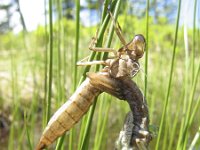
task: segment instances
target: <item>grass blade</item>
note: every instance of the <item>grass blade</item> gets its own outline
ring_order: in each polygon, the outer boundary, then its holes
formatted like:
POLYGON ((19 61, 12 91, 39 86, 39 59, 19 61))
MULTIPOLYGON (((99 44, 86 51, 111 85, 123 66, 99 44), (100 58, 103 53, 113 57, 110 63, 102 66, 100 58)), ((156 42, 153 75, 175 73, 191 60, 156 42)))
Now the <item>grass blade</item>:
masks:
POLYGON ((174 64, 176 51, 177 40, 178 32, 179 22, 180 14, 181 4, 181 0, 179 0, 178 8, 177 17, 176 23, 175 36, 173 47, 172 61, 171 62, 170 72, 168 85, 167 92, 165 100, 164 107, 162 114, 160 125, 159 129, 158 136, 156 144, 156 150, 160 149, 159 148, 159 144, 161 139, 161 137, 163 126, 164 120, 166 116, 166 112, 168 104, 170 92, 172 80, 172 76, 174 68, 174 64))
MULTIPOLYGON (((82 140, 81 145, 80 149, 83 150, 88 149, 89 145, 88 142, 89 144, 90 134, 91 128, 91 124, 95 108, 96 104, 96 100, 95 99, 93 106, 92 105, 90 112, 89 110, 89 115, 88 120, 86 125, 86 129, 83 136, 83 142, 82 140)), ((116 7, 114 4, 110 5, 114 8, 115 8, 114 15, 115 19, 116 19, 120 5, 121 0, 118 0, 116 3, 116 7)), ((99 41, 99 45, 101 43, 102 45, 102 43, 103 37, 101 41, 99 41)), ((97 47, 98 45, 99 47, 98 42, 99 37, 97 40, 97 47)), ((106 22, 106 17, 105 20, 106 22)), ((102 26, 104 25, 103 23, 102 26)), ((101 29, 100 31, 102 31, 101 29)))
POLYGON ((49 40, 50 44, 49 42, 50 46, 49 61, 49 71, 48 76, 49 74, 48 89, 47 105, 46 123, 47 125, 49 118, 50 120, 51 112, 51 102, 52 88, 52 84, 53 70, 52 72, 53 68, 53 64, 52 66, 53 62, 53 29, 52 14, 52 0, 49 0, 49 26, 50 38, 49 36, 50 40, 49 38, 50 42, 49 40))
MULTIPOLYGON (((200 127, 199 125, 199 129, 196 134, 188 150, 194 150, 196 148, 194 148, 196 144, 200 138, 200 127)), ((200 102, 200 99, 199 100, 200 102)))
POLYGON ((189 127, 190 127, 191 112, 192 108, 192 104, 194 100, 194 96, 196 88, 199 75, 200 71, 200 60, 199 62, 199 66, 198 64, 197 70, 195 75, 193 84, 192 89, 190 94, 189 103, 186 115, 186 119, 185 126, 183 132, 182 140, 181 140, 182 142, 180 143, 186 145, 188 132, 187 132, 189 127))
POLYGON ((46 108, 47 104, 47 95, 48 91, 46 90, 48 90, 47 85, 48 87, 47 83, 48 84, 47 80, 48 78, 47 79, 48 65, 48 45, 47 41, 48 41, 47 31, 48 33, 47 28, 47 17, 46 4, 46 0, 44 0, 44 4, 45 8, 44 6, 45 14, 44 18, 45 22, 45 44, 44 59, 45 65, 44 63, 45 68, 44 75, 44 93, 43 108, 43 118, 42 122, 43 120, 42 124, 43 128, 46 126, 46 122, 47 106, 46 108))
MULTIPOLYGON (((180 130, 179 141, 178 139, 177 149, 183 148, 185 144, 186 147, 186 141, 187 141, 185 136, 187 136, 187 132, 189 124, 188 115, 190 115, 190 110, 192 106, 193 99, 194 97, 192 96, 194 91, 193 91, 196 85, 197 84, 193 81, 197 79, 194 76, 194 62, 195 44, 195 23, 196 17, 194 17, 193 32, 193 46, 192 53, 191 64, 192 72, 191 76, 192 80, 192 90, 188 91, 188 84, 190 72, 188 71, 189 69, 189 60, 188 51, 187 49, 186 52, 186 81, 185 87, 186 91, 185 93, 186 95, 184 101, 184 106, 183 111, 185 115, 186 113, 186 117, 183 118, 180 130), (190 96, 189 97, 188 92, 190 92, 190 96), (187 98, 189 103, 187 105, 187 98), (189 109, 188 107, 189 105, 189 109)), ((196 16, 196 2, 194 2, 194 16, 196 16)), ((186 48, 188 49, 188 45, 185 46, 187 46, 186 48)), ((187 36, 186 37, 187 39, 187 36)), ((198 71, 197 72, 198 74, 198 71)))
MULTIPOLYGON (((79 44, 79 32, 80 26, 79 28, 80 24, 79 26, 80 10, 80 0, 76 0, 76 32, 75 47, 75 56, 74 67, 75 65, 74 72, 74 87, 73 91, 77 90, 76 89, 77 83, 77 66, 76 64, 78 60, 79 44)), ((74 127, 71 131, 70 129, 69 144, 69 150, 73 150, 73 146, 74 142, 73 141, 75 132, 74 134, 74 127)))
POLYGON ((26 134, 27 137, 29 150, 30 150, 34 149, 32 147, 30 136, 29 129, 27 123, 27 116, 25 111, 24 116, 24 120, 25 124, 26 134))
POLYGON ((104 96, 100 103, 101 106, 99 110, 98 123, 96 132, 95 137, 95 141, 93 149, 96 150, 97 150, 101 149, 103 138, 103 137, 105 134, 106 127, 108 119, 110 107, 111 105, 112 97, 109 98, 107 95, 104 95, 104 96), (105 100, 106 98, 106 100, 107 101, 103 101, 103 99, 105 100), (102 103, 104 102, 104 104, 102 103))
MULTIPOLYGON (((97 38, 98 40, 97 39, 97 44, 99 47, 100 43, 102 43, 104 33, 106 28, 108 24, 109 19, 109 15, 108 14, 105 18, 105 20, 103 22, 101 27, 100 28, 99 33, 97 38)), ((79 145, 78 143, 79 147, 78 145, 79 148, 77 149, 80 149, 82 144, 83 139, 85 132, 85 123, 87 122, 86 119, 85 121, 84 118, 82 122, 86 122, 84 123, 82 123, 81 128, 81 130, 79 136, 79 145)), ((86 76, 85 77, 86 72, 88 72, 91 66, 86 66, 84 71, 83 72, 83 76, 81 78, 79 82, 79 85, 85 80, 86 76)), ((94 59, 96 52, 93 51, 90 56, 88 61, 92 61, 94 59)), ((85 119, 88 117, 86 116, 85 116, 85 119)), ((91 109, 89 112, 92 111, 91 109)), ((90 107, 93 108, 93 107, 94 106, 90 107)), ((94 104, 95 106, 95 103, 94 104)))
POLYGON ((195 57, 195 39, 196 25, 196 16, 197 4, 197 0, 195 0, 194 3, 194 10, 193 15, 194 13, 193 18, 193 42, 192 47, 193 45, 192 52, 192 61, 191 59, 192 63, 192 79, 194 79, 194 72, 195 66, 194 65, 195 61, 194 63, 195 59, 194 61, 195 57))
POLYGON ((145 57, 145 72, 144 76, 145 82, 144 96, 147 97, 147 91, 148 77, 147 79, 148 73, 148 52, 149 52, 148 48, 149 34, 149 0, 146 0, 146 42, 145 57))

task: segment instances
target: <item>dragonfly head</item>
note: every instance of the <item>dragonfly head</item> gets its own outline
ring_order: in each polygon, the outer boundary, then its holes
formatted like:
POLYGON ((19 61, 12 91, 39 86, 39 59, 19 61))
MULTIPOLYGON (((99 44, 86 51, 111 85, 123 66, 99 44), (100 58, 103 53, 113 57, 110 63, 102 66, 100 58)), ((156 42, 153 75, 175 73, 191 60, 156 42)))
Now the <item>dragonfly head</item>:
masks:
POLYGON ((145 49, 145 39, 143 35, 141 34, 137 34, 139 35, 135 35, 135 36, 131 42, 127 45, 127 51, 129 51, 128 53, 134 57, 134 59, 138 59, 142 57, 144 53, 145 49))

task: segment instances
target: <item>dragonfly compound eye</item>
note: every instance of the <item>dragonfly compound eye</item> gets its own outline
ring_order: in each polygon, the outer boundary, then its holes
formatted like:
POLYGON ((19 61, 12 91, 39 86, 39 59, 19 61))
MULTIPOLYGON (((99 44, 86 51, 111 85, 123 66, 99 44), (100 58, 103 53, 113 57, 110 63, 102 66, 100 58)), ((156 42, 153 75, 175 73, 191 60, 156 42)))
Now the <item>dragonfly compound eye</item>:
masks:
POLYGON ((143 35, 139 34, 135 36, 133 42, 134 40, 134 43, 136 47, 136 53, 139 58, 140 58, 140 55, 142 57, 145 50, 145 39, 143 35))

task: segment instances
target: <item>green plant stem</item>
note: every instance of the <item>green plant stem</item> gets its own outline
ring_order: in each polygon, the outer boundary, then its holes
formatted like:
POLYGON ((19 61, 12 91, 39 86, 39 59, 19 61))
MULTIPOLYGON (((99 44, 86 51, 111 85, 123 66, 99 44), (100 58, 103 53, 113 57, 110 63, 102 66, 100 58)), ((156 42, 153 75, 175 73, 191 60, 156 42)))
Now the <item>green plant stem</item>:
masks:
POLYGON ((193 84, 190 95, 188 108, 187 111, 186 116, 186 120, 183 132, 182 140, 181 141, 183 142, 180 142, 184 144, 182 145, 186 145, 187 140, 186 138, 188 135, 187 131, 188 131, 189 126, 190 128, 190 121, 192 106, 192 104, 194 100, 194 96, 195 92, 198 79, 200 71, 200 60, 199 62, 199 66, 198 64, 197 70, 195 75, 193 84))
POLYGON ((167 145, 167 148, 165 149, 174 149, 172 148, 173 146, 173 142, 176 141, 176 134, 175 136, 177 129, 178 123, 180 115, 181 115, 180 113, 181 111, 179 110, 182 110, 182 104, 181 106, 182 102, 182 101, 184 94, 184 92, 180 92, 182 93, 178 101, 177 110, 177 114, 176 112, 175 116, 171 116, 171 121, 168 122, 172 122, 173 121, 172 127, 170 127, 170 134, 171 134, 168 141, 168 138, 167 141, 165 141, 167 145))
POLYGON ((60 0, 57 0, 56 6, 57 4, 58 18, 58 23, 57 27, 58 25, 57 42, 57 70, 58 68, 57 73, 57 79, 56 79, 58 83, 56 84, 58 84, 57 87, 58 91, 57 102, 57 106, 61 105, 60 104, 60 101, 61 103, 63 98, 62 89, 62 84, 61 86, 62 81, 61 70, 62 72, 61 68, 62 70, 61 59, 61 16, 62 18, 61 13, 61 4, 60 0))
POLYGON ((111 96, 109 99, 107 95, 104 95, 104 98, 108 98, 106 100, 106 102, 103 106, 103 100, 100 102, 102 107, 99 108, 102 110, 99 111, 98 122, 97 131, 95 135, 95 141, 94 150, 98 150, 101 149, 103 138, 105 132, 106 126, 108 120, 109 112, 111 104, 111 98, 112 100, 111 96), (102 115, 103 113, 103 117, 102 115), (101 114, 100 112, 101 111, 101 114))
MULTIPOLYGON (((101 24, 103 24, 103 22, 106 16, 107 12, 108 6, 110 2, 109 0, 105 0, 104 3, 103 12, 102 13, 101 24)), ((102 55, 102 53, 97 53, 96 58, 98 60, 100 60, 102 55)), ((96 70, 97 72, 100 68, 100 65, 96 65, 96 70)), ((102 41, 101 44, 99 41, 99 45, 102 45, 102 41)))
MULTIPOLYGON (((186 114, 187 108, 188 97, 189 89, 189 83, 188 85, 189 81, 189 46, 187 26, 187 21, 185 21, 184 24, 184 35, 185 51, 185 71, 184 86, 185 91, 184 92, 184 97, 183 110, 183 114, 186 114)), ((180 135, 179 135, 177 147, 180 145, 182 133, 183 133, 184 121, 185 123, 185 117, 182 117, 181 122, 181 126, 179 131, 180 135)))
MULTIPOLYGON (((188 150, 194 150, 196 148, 194 148, 197 142, 199 141, 200 137, 200 125, 199 128, 190 146, 188 150)), ((200 102, 200 99, 199 100, 200 102)))
MULTIPOLYGON (((97 39, 98 39, 97 42, 98 47, 100 43, 102 43, 104 33, 108 24, 109 19, 109 15, 108 14, 105 18, 105 20, 103 22, 101 27, 100 28, 99 33, 97 39)), ((85 136, 83 136, 85 132, 85 128, 83 123, 82 123, 81 130, 79 136, 79 149, 80 149, 82 144, 83 138, 85 136)), ((79 85, 85 80, 86 76, 85 77, 86 72, 88 72, 91 66, 86 66, 84 72, 83 70, 83 74, 79 82, 79 85)), ((88 61, 92 61, 94 59, 96 52, 93 51, 90 56, 88 61)), ((82 122, 88 122, 86 120, 82 122)))
POLYGON ((53 64, 52 66, 53 62, 53 29, 52 14, 52 0, 49 0, 49 24, 50 40, 49 38, 50 42, 49 40, 50 44, 50 48, 49 61, 49 76, 48 93, 47 110, 46 119, 46 123, 47 125, 49 118, 50 120, 51 110, 51 103, 52 87, 52 78, 53 74, 52 69, 53 71, 53 64))
MULTIPOLYGON (((106 29, 110 18, 109 14, 107 14, 100 28, 98 33, 99 33, 97 36, 97 42, 96 46, 99 47, 100 47, 103 40, 104 33, 106 29)), ((78 85, 79 85, 84 81, 86 77, 86 73, 90 70, 91 66, 86 66, 83 72, 83 74, 80 80, 78 85)), ((89 57, 88 61, 92 61, 94 58, 96 54, 96 53, 94 50, 89 57)), ((117 0, 113 1, 112 3, 111 12, 112 10, 116 4, 117 0)))
POLYGON ((172 80, 172 76, 174 68, 174 64, 176 51, 177 40, 178 32, 179 20, 180 14, 181 4, 181 0, 179 0, 178 10, 176 23, 175 36, 173 48, 172 60, 171 63, 170 72, 168 85, 167 92, 165 100, 164 107, 162 114, 159 130, 158 137, 156 145, 156 150, 160 149, 159 148, 159 145, 161 137, 163 126, 164 121, 166 114, 166 112, 168 104, 170 92, 172 80))
POLYGON ((110 0, 105 0, 104 3, 104 5, 101 19, 101 24, 102 24, 107 14, 107 10, 110 0))
POLYGON ((76 0, 76 31, 75 46, 75 55, 74 66, 75 66, 74 70, 75 68, 74 73, 74 83, 75 81, 74 86, 74 90, 76 89, 77 83, 77 66, 76 64, 78 60, 79 46, 79 37, 80 23, 79 24, 80 20, 80 0, 76 0))
POLYGON ((30 136, 28 125, 28 122, 26 112, 24 112, 24 119, 26 132, 26 138, 27 136, 29 150, 30 150, 34 149, 32 147, 30 136))
MULTIPOLYGON (((111 45, 112 39, 114 32, 114 23, 112 19, 111 25, 109 30, 108 39, 106 43, 106 47, 110 47, 111 45)), ((120 8, 117 8, 118 7, 120 7, 120 1, 116 6, 116 7, 117 9, 115 9, 115 11, 113 15, 113 16, 115 20, 114 20, 115 22, 118 14, 118 10, 120 8)), ((108 52, 104 52, 102 59, 104 60, 107 59, 108 55, 108 52)))
MULTIPOLYGON (((78 60, 79 44, 79 31, 80 27, 79 23, 80 13, 80 0, 76 0, 76 32, 75 47, 75 55, 74 68, 75 66, 74 71, 74 87, 73 91, 77 90, 76 89, 77 83, 77 66, 76 64, 78 60)), ((70 129, 69 144, 69 150, 73 150, 73 143, 74 143, 73 141, 75 132, 74 127, 71 131, 70 129)))
MULTIPOLYGON (((60 0, 58 0, 57 3, 58 16, 59 20, 58 25, 58 79, 57 77, 58 83, 58 88, 59 86, 58 91, 59 91, 58 102, 57 100, 59 106, 61 101, 62 103, 63 97, 63 91, 62 86, 64 86, 64 84, 63 85, 62 83, 62 79, 61 74, 62 68, 61 63, 62 65, 61 58, 61 38, 62 28, 62 24, 61 26, 62 20, 61 21, 62 17, 62 5, 60 0)), ((59 138, 55 149, 57 150, 61 150, 62 148, 65 137, 65 135, 63 135, 63 136, 59 138)), ((63 83, 64 83, 64 79, 63 78, 63 83)), ((65 54, 62 55, 65 56, 65 54)), ((64 76, 65 78, 65 75, 64 76)))
MULTIPOLYGON (((185 90, 186 88, 185 95, 183 113, 187 115, 186 116, 190 115, 190 108, 192 104, 193 98, 192 96, 191 98, 191 94, 193 91, 190 94, 190 98, 188 95, 189 90, 188 88, 189 76, 190 72, 189 71, 189 64, 188 43, 187 34, 186 37, 186 45, 187 43, 186 52, 186 73, 185 90), (187 105, 187 101, 189 99, 188 103, 187 105), (189 105, 189 110, 188 108, 189 105)), ((189 126, 188 123, 189 122, 188 117, 184 117, 182 120, 178 142, 177 147, 177 149, 183 148, 185 144, 186 147, 186 141, 187 141, 185 136, 188 136, 185 134, 187 134, 186 132, 189 126)), ((194 82, 195 79, 194 74, 194 62, 195 44, 195 32, 196 9, 196 0, 194 3, 194 15, 195 17, 192 19, 194 19, 193 26, 193 42, 192 59, 191 58, 192 66, 192 73, 191 78, 192 76, 192 81, 193 87, 196 86, 194 82)), ((185 29, 186 31, 184 32, 187 32, 187 28, 185 29)))
POLYGON ((83 137, 83 141, 81 145, 81 149, 80 147, 81 150, 85 150, 89 148, 89 144, 90 134, 91 129, 90 126, 91 128, 91 123, 94 113, 94 112, 96 105, 97 98, 95 98, 95 100, 89 112, 88 118, 86 123, 86 127, 83 137))
POLYGON ((98 114, 97 118, 98 116, 97 126, 95 136, 94 143, 94 147, 92 148, 96 149, 97 144, 99 140, 100 128, 101 130, 101 124, 103 119, 102 118, 102 112, 103 114, 102 110, 104 109, 102 109, 104 106, 104 102, 103 104, 102 100, 105 99, 106 95, 105 97, 105 93, 103 96, 99 98, 99 100, 102 99, 99 104, 99 109, 98 114), (96 138, 97 136, 98 138, 96 138))
MULTIPOLYGON (((100 149, 101 143, 102 141, 103 133, 105 130, 105 126, 107 122, 108 115, 108 111, 110 107, 109 106, 106 110, 105 115, 105 117, 103 121, 102 127, 101 129, 100 122, 101 122, 100 119, 101 118, 100 115, 102 115, 101 111, 102 108, 99 109, 99 114, 98 121, 97 130, 95 138, 95 140, 96 146, 95 144, 94 149, 100 149)), ((110 47, 111 45, 113 35, 114 31, 114 23, 112 19, 112 21, 109 29, 108 38, 106 44, 105 48, 106 47, 110 47)), ((109 52, 105 52, 103 55, 103 59, 102 57, 103 60, 107 59, 108 53, 109 52)), ((118 13, 118 9, 115 9, 114 16, 116 22, 117 15, 118 13)), ((103 101, 100 101, 101 104, 99 105, 103 105, 103 101)), ((115 7, 119 7, 120 4, 117 4, 119 5, 115 7)), ((110 106, 110 102, 109 104, 106 105, 110 106)))
POLYGON ((194 65, 195 61, 194 63, 195 59, 194 61, 195 55, 195 38, 196 24, 196 12, 197 4, 197 0, 195 0, 194 3, 194 10, 193 15, 194 13, 193 18, 193 42, 192 47, 193 45, 192 54, 192 82, 194 78, 194 71, 195 67, 194 69, 195 66, 194 65))
MULTIPOLYGON (((89 145, 90 133, 91 129, 91 125, 94 112, 96 104, 96 100, 95 99, 93 106, 92 105, 90 112, 89 110, 89 115, 86 127, 86 129, 83 136, 83 141, 81 145, 81 148, 79 149, 83 150, 88 149, 89 145)), ((118 0, 115 7, 112 5, 113 8, 115 8, 114 14, 114 18, 116 19, 119 9, 121 0, 118 0)), ((98 45, 98 38, 97 40, 97 47, 98 45)), ((102 43, 101 41, 100 43, 102 43)), ((112 37, 111 38, 112 40, 112 37)))
POLYGON ((191 126, 193 121, 194 121, 196 113, 199 109, 200 105, 200 95, 199 98, 198 97, 197 102, 194 107, 193 111, 189 120, 189 126, 191 126))
POLYGON ((147 97, 147 92, 148 78, 147 79, 148 73, 148 52, 149 52, 148 48, 149 34, 149 0, 146 0, 146 42, 145 57, 145 72, 144 76, 145 82, 145 87, 144 96, 147 97))
MULTIPOLYGON (((109 14, 107 14, 100 27, 97 37, 97 44, 96 46, 100 47, 102 43, 104 34, 108 24, 108 22, 110 18, 109 14)), ((79 136, 79 144, 78 149, 80 149, 82 145, 85 132, 85 126, 83 125, 88 121, 84 120, 88 118, 87 117, 86 115, 84 119, 83 119, 81 128, 79 136), (83 123, 84 121, 85 123, 83 123)), ((80 80, 78 85, 79 85, 85 80, 86 76, 85 74, 89 71, 91 66, 86 66, 83 72, 83 74, 80 80)), ((88 61, 92 61, 94 58, 96 54, 96 53, 97 52, 93 51, 90 56, 88 60, 88 61)), ((113 8, 115 6, 115 2, 116 2, 115 0, 112 4, 113 8)), ((105 8, 104 10, 106 10, 105 8)), ((89 114, 88 115, 89 117, 89 114)))
POLYGON ((47 31, 48 33, 47 28, 47 20, 46 5, 46 0, 44 0, 44 4, 45 8, 44 6, 45 14, 45 47, 44 58, 45 64, 44 79, 44 93, 43 108, 43 121, 42 123, 43 129, 46 125, 46 121, 47 107, 46 108, 47 104, 47 92, 48 94, 47 88, 48 84, 47 86, 47 76, 48 66, 47 68, 48 64, 48 45, 47 41, 48 41, 47 31))

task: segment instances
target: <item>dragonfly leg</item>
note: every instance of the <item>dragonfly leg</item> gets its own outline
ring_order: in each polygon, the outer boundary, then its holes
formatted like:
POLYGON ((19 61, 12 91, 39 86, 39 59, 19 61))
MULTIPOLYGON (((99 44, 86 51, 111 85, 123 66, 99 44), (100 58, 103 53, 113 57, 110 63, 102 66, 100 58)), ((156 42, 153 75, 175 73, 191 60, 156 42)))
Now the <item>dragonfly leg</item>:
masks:
POLYGON ((127 45, 126 41, 124 37, 120 26, 118 22, 116 21, 115 20, 110 10, 108 8, 108 12, 113 22, 114 28, 117 35, 121 42, 124 46, 127 45))
POLYGON ((117 52, 114 48, 110 48, 96 47, 96 40, 97 42, 96 37, 93 37, 89 46, 89 49, 93 51, 100 52, 110 52, 114 53, 115 56, 117 56, 117 52))
POLYGON ((101 62, 101 60, 87 61, 85 63, 84 59, 78 62, 77 63, 78 66, 82 66, 95 65, 106 65, 106 62, 102 60, 101 62))

